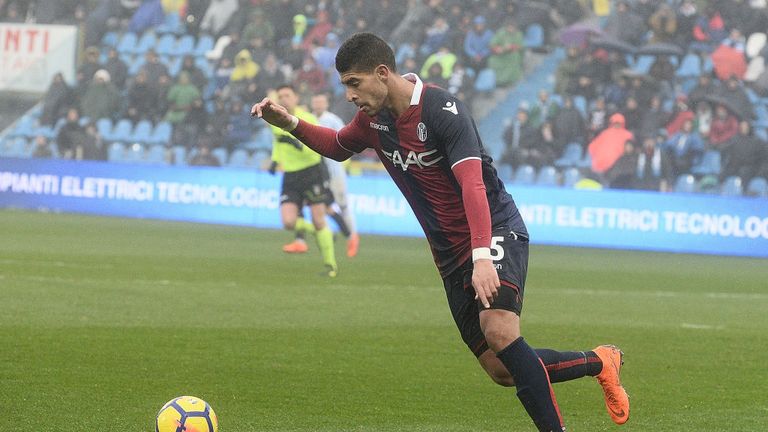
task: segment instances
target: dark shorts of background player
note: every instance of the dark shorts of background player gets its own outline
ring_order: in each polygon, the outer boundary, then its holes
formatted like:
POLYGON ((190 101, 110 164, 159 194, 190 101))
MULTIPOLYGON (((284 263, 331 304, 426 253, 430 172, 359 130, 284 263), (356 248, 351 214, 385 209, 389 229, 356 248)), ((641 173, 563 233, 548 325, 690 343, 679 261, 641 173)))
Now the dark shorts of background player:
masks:
MULTIPOLYGON (((501 285, 498 290, 498 296, 490 306, 491 309, 500 309, 514 312, 519 316, 521 312, 528 263, 529 249, 528 238, 512 232, 507 227, 493 230, 493 237, 503 237, 502 241, 495 242, 504 250, 504 257, 492 262, 496 266, 501 285)), ((475 299, 475 292, 471 282, 472 278, 473 264, 470 259, 443 280, 451 312, 464 342, 477 358, 487 350, 488 346, 480 327, 479 312, 485 308, 480 301, 475 299)))
POLYGON ((332 200, 332 194, 330 190, 327 170, 324 164, 320 163, 298 171, 285 173, 283 179, 281 197, 280 203, 293 203, 300 207, 307 205, 322 204, 332 200))

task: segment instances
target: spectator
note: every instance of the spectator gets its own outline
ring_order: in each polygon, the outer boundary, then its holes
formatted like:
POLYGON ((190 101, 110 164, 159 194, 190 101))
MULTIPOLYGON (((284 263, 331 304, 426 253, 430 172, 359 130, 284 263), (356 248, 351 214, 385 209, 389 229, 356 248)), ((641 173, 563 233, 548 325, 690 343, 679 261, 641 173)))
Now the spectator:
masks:
POLYGON ((75 156, 76 160, 107 160, 107 149, 103 142, 101 137, 98 133, 95 122, 89 122, 85 128, 85 135, 83 141, 76 147, 75 156))
POLYGON ((605 174, 605 179, 611 189, 636 189, 638 185, 637 171, 638 165, 638 155, 635 151, 634 142, 628 139, 624 144, 624 152, 621 156, 605 174))
POLYGON ((53 126, 56 122, 65 112, 66 108, 74 104, 72 91, 65 81, 62 73, 56 73, 53 78, 43 99, 42 104, 42 113, 40 119, 40 124, 53 126))
POLYGON ((724 23, 720 14, 713 5, 707 5, 705 14, 698 16, 695 24, 693 28, 693 41, 689 47, 692 50, 707 53, 711 53, 721 42, 727 36, 727 32, 724 23))
POLYGON ((80 124, 80 114, 78 108, 70 108, 67 112, 66 123, 60 128, 56 138, 56 141, 60 157, 66 159, 73 159, 75 156, 75 150, 78 144, 85 140, 85 130, 80 124))
POLYGON ((580 65, 579 51, 576 47, 570 46, 566 52, 566 58, 557 65, 555 76, 555 94, 565 94, 570 89, 575 87, 580 65))
POLYGON ((707 96, 719 94, 720 91, 719 86, 719 81, 713 81, 711 74, 706 74, 706 73, 699 76, 696 86, 688 93, 688 99, 694 103, 705 98, 707 96))
POLYGON ((720 177, 721 181, 730 176, 739 176, 745 184, 758 174, 760 168, 766 160, 768 156, 768 148, 765 143, 753 135, 750 123, 743 119, 739 124, 739 133, 724 143, 722 145, 723 168, 720 177))
POLYGON ((590 141, 607 126, 608 116, 608 112, 606 108, 605 99, 602 97, 598 97, 590 110, 588 117, 588 123, 587 140, 590 141))
POLYGON ((266 91, 269 89, 273 89, 278 85, 284 83, 287 79, 284 73, 280 70, 277 58, 273 54, 269 54, 266 59, 263 67, 259 72, 256 79, 260 88, 266 91))
MULTIPOLYGON (((177 83, 171 87, 167 95, 166 99, 168 103, 168 110, 165 116, 165 120, 172 124, 176 130, 176 126, 182 123, 191 109, 194 102, 202 97, 199 91, 191 82, 189 75, 185 72, 180 72, 177 83)), ((178 144, 178 141, 173 141, 178 144)))
POLYGON ((567 144, 575 142, 582 144, 585 142, 586 132, 585 120, 582 114, 573 104, 572 96, 565 96, 563 100, 563 105, 556 113, 552 120, 552 124, 556 143, 555 151, 560 155, 567 144))
POLYGON ((221 36, 227 25, 232 17, 237 11, 239 7, 238 0, 211 0, 210 5, 207 9, 201 23, 200 28, 203 32, 213 35, 215 37, 221 36))
POLYGON ((677 35, 677 15, 669 3, 662 3, 653 15, 649 19, 649 25, 653 34, 649 42, 654 43, 674 43, 677 35))
POLYGON ((190 82, 197 87, 199 91, 203 92, 207 84, 207 79, 204 72, 195 64, 195 58, 191 55, 185 55, 182 60, 181 71, 186 72, 190 78, 190 82))
POLYGON ((754 107, 747 94, 743 88, 739 79, 732 75, 725 83, 725 85, 718 88, 717 94, 730 102, 737 111, 734 114, 742 120, 750 120, 755 118, 754 107))
POLYGON ((624 126, 635 135, 639 132, 640 124, 643 115, 643 111, 635 96, 628 96, 625 102, 625 106, 620 111, 625 121, 624 126))
POLYGON ((595 137, 588 145, 588 151, 592 159, 591 170, 597 174, 603 174, 610 170, 616 162, 625 152, 625 143, 630 140, 633 140, 633 134, 625 128, 625 119, 623 115, 619 113, 615 113, 610 118, 609 123, 609 127, 595 137))
POLYGON ((305 51, 310 52, 314 47, 324 45, 326 41, 326 36, 333 30, 333 25, 330 21, 327 10, 319 10, 316 15, 315 23, 307 33, 303 42, 304 46, 303 47, 305 51))
POLYGON ((121 96, 118 89, 110 82, 110 74, 105 70, 101 69, 94 74, 93 80, 89 85, 85 93, 81 102, 81 107, 83 115, 93 120, 104 118, 113 118, 120 112, 121 102, 121 96))
POLYGON ((635 46, 639 46, 643 44, 643 38, 647 29, 642 17, 631 10, 629 3, 625 0, 620 0, 617 5, 616 12, 609 16, 604 27, 605 33, 621 40, 635 46))
POLYGON ((160 0, 145 0, 132 15, 128 27, 128 31, 138 34, 141 34, 145 31, 162 23, 163 22, 164 12, 160 0))
POLYGON ((606 86, 604 90, 604 95, 607 107, 611 108, 615 110, 626 105, 626 100, 630 92, 628 78, 623 75, 616 77, 613 81, 606 86))
POLYGON ((508 18, 504 26, 497 31, 491 41, 491 50, 493 53, 488 60, 488 65, 495 73, 497 85, 504 87, 515 83, 521 78, 523 71, 522 60, 523 62, 523 35, 512 18, 508 18))
POLYGON ((250 40, 257 36, 262 39, 265 47, 269 49, 273 49, 275 42, 275 31, 273 26, 271 20, 265 19, 265 14, 262 8, 258 7, 255 7, 249 11, 249 21, 242 30, 242 36, 243 40, 250 40))
POLYGON ((467 56, 468 66, 478 71, 486 67, 488 58, 491 53, 491 49, 490 45, 493 37, 493 33, 490 29, 486 28, 486 21, 483 16, 479 15, 473 19, 473 26, 466 35, 464 42, 464 54, 467 56))
POLYGON ((308 56, 304 59, 302 67, 295 75, 294 85, 299 93, 304 94, 309 93, 313 94, 322 92, 327 89, 327 85, 324 71, 319 68, 313 58, 308 56))
POLYGON ((42 135, 37 135, 34 142, 35 143, 34 148, 32 154, 32 158, 41 159, 49 159, 54 157, 54 153, 49 141, 46 137, 42 135))
POLYGON ((671 169, 669 173, 671 180, 682 174, 690 172, 691 168, 700 158, 704 150, 704 143, 699 134, 694 130, 692 121, 689 120, 684 122, 681 130, 677 133, 671 136, 663 145, 662 149, 666 154, 669 160, 671 169))
POLYGON ((228 87, 230 87, 228 94, 235 96, 244 91, 250 81, 256 78, 259 71, 259 66, 252 60, 249 50, 243 49, 238 54, 236 58, 234 67, 230 76, 228 87))
POLYGON ((531 124, 538 128, 544 121, 551 120, 556 115, 559 109, 559 105, 550 98, 549 92, 545 89, 540 89, 537 94, 537 98, 532 107, 530 108, 529 113, 531 124))
POLYGON ((433 62, 430 67, 426 74, 420 74, 424 77, 424 81, 435 85, 442 88, 446 88, 448 84, 448 80, 444 77, 442 65, 437 62, 433 62))
POLYGON ((158 120, 158 94, 154 87, 147 82, 147 75, 145 71, 139 71, 129 87, 127 94, 127 106, 126 115, 134 124, 143 119, 154 121, 158 120))
POLYGON ((229 32, 229 41, 226 46, 222 50, 221 56, 219 59, 218 67, 225 59, 229 60, 230 64, 233 64, 237 55, 243 48, 241 44, 241 38, 240 33, 236 31, 229 32))
POLYGON ((715 110, 715 114, 712 120, 709 136, 708 135, 709 142, 712 147, 718 147, 733 137, 737 133, 739 128, 737 119, 725 106, 718 104, 715 110))
POLYGON ((162 63, 157 53, 153 49, 149 49, 145 55, 145 63, 139 70, 144 72, 147 77, 147 81, 150 85, 154 85, 159 82, 161 75, 170 75, 168 69, 165 64, 162 63))
POLYGON ((467 103, 471 102, 473 95, 473 91, 472 78, 467 70, 461 62, 457 62, 454 66, 453 71, 450 78, 447 82, 447 90, 461 100, 465 101, 467 103))
POLYGON ((108 54, 108 59, 104 66, 104 70, 108 71, 111 78, 111 82, 120 90, 124 89, 128 74, 128 68, 125 62, 120 58, 116 48, 110 48, 108 54))
POLYGON ((662 151, 659 141, 664 142, 666 136, 661 133, 655 137, 645 137, 643 140, 643 145, 637 156, 637 188, 648 190, 667 191, 671 182, 670 175, 670 164, 668 155, 662 151))
POLYGON ((539 140, 539 130, 529 123, 528 108, 526 105, 521 105, 518 109, 515 120, 508 126, 504 132, 503 137, 505 144, 505 151, 501 158, 501 162, 509 164, 516 168, 527 161, 530 154, 530 149, 535 149, 539 140))
POLYGON ((695 123, 697 127, 698 132, 702 138, 707 139, 710 134, 713 117, 711 106, 708 102, 702 100, 696 103, 695 123))
POLYGON ((335 57, 339 47, 339 37, 334 33, 329 33, 326 37, 325 44, 317 47, 312 50, 312 56, 320 68, 324 70, 333 70, 335 63, 335 57))
POLYGON ((216 156, 212 154, 209 146, 205 145, 198 146, 198 150, 194 157, 190 160, 189 164, 193 166, 204 166, 217 167, 221 166, 221 162, 216 156))
POLYGON ((655 95, 651 99, 650 104, 641 117, 638 129, 638 135, 641 140, 647 137, 655 137, 659 129, 665 126, 668 122, 670 117, 669 113, 663 110, 660 95, 655 95))
POLYGON ((675 82, 675 76, 676 68, 670 60, 669 56, 661 55, 656 57, 656 58, 649 70, 649 76, 656 81, 656 82, 661 88, 661 92, 667 94, 671 93, 675 82))
POLYGON ((225 139, 227 148, 229 153, 242 144, 252 140, 252 127, 253 123, 248 112, 241 101, 236 100, 231 104, 226 131, 227 131, 225 139))
POLYGON ((450 78, 457 59, 456 55, 449 51, 448 46, 442 46, 433 54, 427 58, 420 72, 420 76, 428 76, 430 69, 434 63, 439 63, 442 70, 442 76, 446 81, 450 78))
POLYGON ((271 51, 264 44, 264 40, 260 35, 255 35, 248 39, 244 39, 248 42, 247 43, 246 49, 250 52, 252 60, 258 64, 262 64, 268 54, 269 55, 271 51))
POLYGON ((667 135, 670 136, 678 132, 682 127, 683 123, 687 120, 695 120, 695 114, 690 109, 688 105, 688 98, 683 94, 678 94, 675 100, 674 111, 670 116, 672 120, 667 124, 666 129, 667 135))
POLYGON ((693 30, 698 18, 698 11, 695 2, 692 0, 683 0, 676 11, 677 27, 677 31, 675 37, 675 43, 682 47, 688 47, 693 40, 693 30))
POLYGON ((184 119, 174 127, 172 142, 176 145, 185 146, 188 150, 198 145, 200 135, 205 134, 207 130, 208 116, 203 100, 197 97, 192 103, 184 119))
POLYGON ((171 88, 175 85, 169 74, 162 74, 156 86, 158 101, 157 113, 160 118, 164 117, 168 111, 169 107, 169 102, 167 97, 171 88))
POLYGON ((102 68, 102 67, 99 61, 99 48, 92 46, 85 49, 85 55, 84 62, 78 69, 78 86, 85 90, 91 82, 96 72, 102 68))

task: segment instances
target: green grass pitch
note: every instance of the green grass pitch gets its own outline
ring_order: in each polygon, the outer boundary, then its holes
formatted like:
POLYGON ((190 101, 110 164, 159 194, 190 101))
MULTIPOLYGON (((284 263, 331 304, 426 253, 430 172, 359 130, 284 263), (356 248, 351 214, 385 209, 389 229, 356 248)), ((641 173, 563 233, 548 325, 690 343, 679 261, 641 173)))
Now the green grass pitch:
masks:
MULTIPOLYGON (((154 414, 167 399, 187 394, 205 398, 219 414, 222 432, 284 431, 534 431, 513 391, 493 385, 461 342, 446 305, 444 292, 424 240, 363 236, 358 258, 341 260, 341 274, 333 281, 318 276, 321 261, 316 246, 306 256, 286 256, 279 247, 291 237, 284 232, 235 227, 12 211, 0 211, 0 431, 153 431, 154 414)), ((632 399, 631 418, 624 427, 615 426, 606 414, 599 385, 591 378, 554 385, 569 431, 763 431, 768 423, 768 374, 768 260, 533 246, 523 316, 523 333, 532 345, 560 349, 588 349, 602 343, 616 343, 626 352, 623 381, 632 399)))

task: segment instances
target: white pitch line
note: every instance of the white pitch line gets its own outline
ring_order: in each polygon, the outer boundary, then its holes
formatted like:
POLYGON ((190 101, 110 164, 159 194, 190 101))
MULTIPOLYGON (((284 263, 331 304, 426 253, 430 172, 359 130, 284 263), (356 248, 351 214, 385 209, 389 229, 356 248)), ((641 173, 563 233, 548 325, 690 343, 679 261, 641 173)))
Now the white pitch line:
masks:
POLYGON ((560 293, 559 294, 586 296, 603 296, 607 295, 622 296, 652 297, 661 298, 669 298, 690 297, 712 299, 757 300, 768 300, 768 294, 758 293, 724 292, 684 292, 660 290, 651 290, 647 291, 637 290, 605 290, 583 289, 538 289, 532 288, 530 292, 560 293))
POLYGON ((714 325, 699 324, 683 323, 682 322, 681 327, 687 329, 710 330, 721 330, 725 328, 725 326, 721 325, 714 326, 714 325))

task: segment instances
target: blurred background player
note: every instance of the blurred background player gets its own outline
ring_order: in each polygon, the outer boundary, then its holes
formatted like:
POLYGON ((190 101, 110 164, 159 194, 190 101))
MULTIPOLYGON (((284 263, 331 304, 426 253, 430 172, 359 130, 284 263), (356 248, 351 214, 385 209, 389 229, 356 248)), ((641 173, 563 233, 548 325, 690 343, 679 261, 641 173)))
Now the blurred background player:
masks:
MULTIPOLYGON (((288 132, 273 126, 272 129, 274 137, 270 172, 274 173, 279 165, 284 172, 280 201, 280 212, 282 224, 286 230, 315 234, 325 265, 325 274, 334 278, 338 270, 335 255, 332 232, 326 223, 326 202, 331 201, 326 169, 319 154, 305 146, 288 132), (302 216, 301 210, 305 202, 310 208, 312 223, 307 222, 302 216)), ((298 96, 291 85, 282 85, 276 89, 278 102, 293 115, 309 123, 317 124, 316 117, 298 106, 298 96)), ((294 252, 302 249, 306 252, 307 246, 304 240, 295 240, 282 248, 287 252, 294 252)))
MULTIPOLYGON (((329 174, 330 189, 332 193, 333 202, 327 203, 327 211, 329 215, 337 224, 341 232, 347 239, 347 257, 353 257, 357 255, 359 244, 359 236, 356 230, 354 215, 348 210, 346 164, 329 158, 323 158, 329 174)), ((319 125, 331 128, 337 131, 343 128, 345 124, 340 117, 328 110, 329 100, 328 95, 323 93, 312 96, 311 101, 311 111, 317 117, 319 125)))

